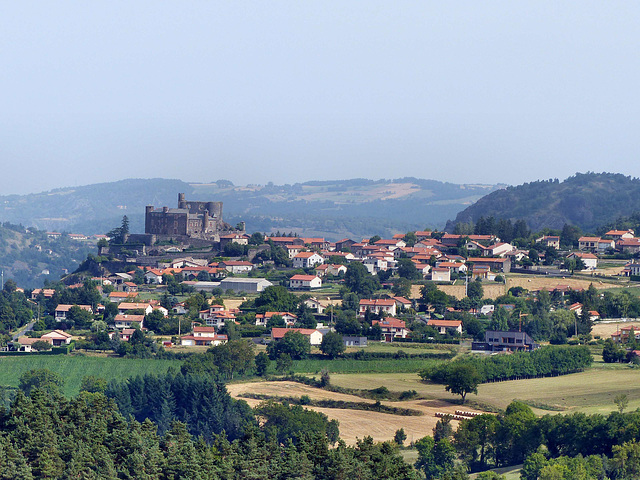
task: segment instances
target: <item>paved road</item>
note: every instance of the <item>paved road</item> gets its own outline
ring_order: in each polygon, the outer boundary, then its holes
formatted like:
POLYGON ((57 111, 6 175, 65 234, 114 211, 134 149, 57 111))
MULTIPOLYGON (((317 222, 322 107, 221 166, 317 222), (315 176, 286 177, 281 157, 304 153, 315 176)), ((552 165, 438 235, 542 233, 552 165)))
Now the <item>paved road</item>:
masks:
POLYGON ((34 326, 35 322, 35 320, 33 320, 15 334, 12 339, 12 341, 17 341, 19 337, 23 336, 25 333, 32 330, 34 326))

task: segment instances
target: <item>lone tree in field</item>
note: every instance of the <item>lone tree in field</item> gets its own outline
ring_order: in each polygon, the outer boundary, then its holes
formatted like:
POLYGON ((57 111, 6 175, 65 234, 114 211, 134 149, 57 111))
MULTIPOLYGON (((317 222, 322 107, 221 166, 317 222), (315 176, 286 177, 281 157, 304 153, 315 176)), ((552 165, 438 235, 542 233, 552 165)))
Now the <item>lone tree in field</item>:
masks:
POLYGON ((481 380, 481 376, 475 366, 470 365, 460 364, 452 367, 447 376, 446 390, 452 392, 450 393, 461 395, 461 403, 464 403, 468 393, 475 393, 477 396, 477 387, 481 380))

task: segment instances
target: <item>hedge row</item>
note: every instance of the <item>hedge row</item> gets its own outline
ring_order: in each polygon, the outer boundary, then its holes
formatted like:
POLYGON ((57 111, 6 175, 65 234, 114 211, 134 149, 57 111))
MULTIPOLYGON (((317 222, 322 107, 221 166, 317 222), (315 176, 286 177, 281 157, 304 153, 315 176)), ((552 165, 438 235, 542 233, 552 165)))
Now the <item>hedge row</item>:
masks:
POLYGON ((278 402, 296 405, 305 405, 323 408, 345 409, 356 410, 373 411, 403 416, 421 416, 425 414, 420 411, 412 409, 384 405, 379 402, 372 403, 370 402, 356 402, 339 400, 323 399, 312 399, 307 396, 297 397, 274 396, 261 394, 244 393, 238 397, 262 400, 274 400, 278 402))
POLYGON ((482 383, 489 382, 563 375, 578 372, 590 366, 593 359, 587 346, 546 346, 531 352, 521 352, 508 355, 475 356, 441 364, 424 370, 419 374, 423 379, 442 384, 446 383, 451 367, 458 364, 469 364, 475 367, 480 375, 482 383))

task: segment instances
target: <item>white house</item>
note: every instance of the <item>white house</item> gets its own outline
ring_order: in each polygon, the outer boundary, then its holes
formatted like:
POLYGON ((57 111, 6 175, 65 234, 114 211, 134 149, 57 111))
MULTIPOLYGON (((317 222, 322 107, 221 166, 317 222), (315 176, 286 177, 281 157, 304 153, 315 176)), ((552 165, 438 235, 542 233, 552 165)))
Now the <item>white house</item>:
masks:
POLYGON ((597 255, 590 253, 579 253, 575 252, 568 255, 567 258, 572 258, 578 260, 578 259, 582 260, 585 266, 585 270, 594 270, 597 268, 598 260, 597 255))
POLYGON ((298 274, 291 277, 290 280, 290 289, 311 289, 320 288, 322 285, 322 280, 318 277, 314 275, 302 275, 298 274))
POLYGON ((447 320, 431 319, 427 321, 427 325, 433 327, 437 330, 439 334, 443 335, 449 332, 451 333, 456 332, 462 335, 462 321, 458 320, 447 320))
POLYGON ((362 317, 367 310, 378 315, 381 314, 395 316, 397 312, 397 305, 395 299, 362 299, 359 303, 359 313, 362 317))
POLYGON ((118 329, 128 328, 132 328, 136 326, 142 329, 144 324, 144 315, 137 315, 117 314, 114 319, 115 327, 118 329))
POLYGON ((134 310, 142 310, 144 313, 144 315, 150 314, 153 310, 152 305, 148 303, 128 302, 123 302, 118 305, 118 312, 120 315, 124 315, 134 310))
MULTIPOLYGON (((54 312, 54 317, 58 322, 66 320, 68 312, 75 305, 65 304, 59 304, 56 308, 54 312)), ((93 310, 92 310, 91 306, 87 305, 76 305, 76 306, 93 314, 93 310)))
POLYGON ((315 252, 301 252, 293 257, 293 268, 311 268, 317 265, 324 263, 324 260, 322 256, 315 252))
POLYGON ((284 321, 287 326, 292 326, 296 323, 297 319, 296 315, 289 312, 266 312, 263 314, 256 314, 255 326, 266 326, 269 320, 274 316, 280 316, 284 321))
POLYGON ((252 263, 247 261, 235 261, 230 260, 224 261, 219 263, 219 266, 234 274, 238 274, 247 273, 251 271, 254 267, 252 263))
POLYGON ((293 331, 298 332, 309 338, 310 344, 313 346, 318 346, 321 344, 323 336, 321 332, 315 329, 291 328, 286 328, 274 327, 271 332, 271 336, 274 341, 280 339, 284 337, 286 333, 293 331))
POLYGON ((449 268, 441 267, 435 267, 431 269, 431 281, 449 282, 451 279, 450 274, 451 272, 449 268))

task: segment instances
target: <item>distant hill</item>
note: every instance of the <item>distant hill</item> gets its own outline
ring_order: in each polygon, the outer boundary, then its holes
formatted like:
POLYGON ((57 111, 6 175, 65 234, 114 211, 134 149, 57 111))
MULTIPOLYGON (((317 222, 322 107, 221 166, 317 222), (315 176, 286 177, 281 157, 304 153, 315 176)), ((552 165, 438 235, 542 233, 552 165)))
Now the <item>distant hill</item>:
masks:
POLYGON ((130 218, 131 232, 142 232, 144 228, 144 206, 149 205, 176 207, 178 192, 186 192, 187 199, 224 201, 224 220, 231 224, 244 220, 249 231, 293 231, 305 236, 323 236, 329 239, 389 234, 427 228, 442 228, 446 221, 462 209, 504 185, 462 185, 412 178, 373 181, 360 179, 338 181, 314 181, 289 185, 255 185, 237 186, 228 181, 220 180, 208 183, 187 183, 179 180, 159 179, 133 179, 72 188, 64 188, 37 194, 0 196, 0 220, 50 230, 89 234, 104 233, 118 225, 125 214, 130 218))
POLYGON ((453 231, 457 223, 477 222, 479 218, 492 216, 497 219, 501 218, 514 220, 523 219, 532 230, 540 230, 544 228, 561 229, 565 223, 578 226, 585 232, 596 231, 601 225, 610 224, 620 217, 628 216, 640 210, 640 179, 612 173, 589 173, 578 173, 562 182, 557 180, 537 181, 492 192, 458 214, 453 221, 447 222, 446 231, 453 231))
POLYGON ((4 280, 12 279, 22 288, 32 288, 42 286, 45 280, 56 281, 60 280, 61 276, 76 269, 81 262, 86 258, 88 253, 96 253, 96 242, 72 240, 65 236, 57 239, 48 238, 45 232, 30 228, 4 223, 0 228, 0 268, 3 273, 4 280))

